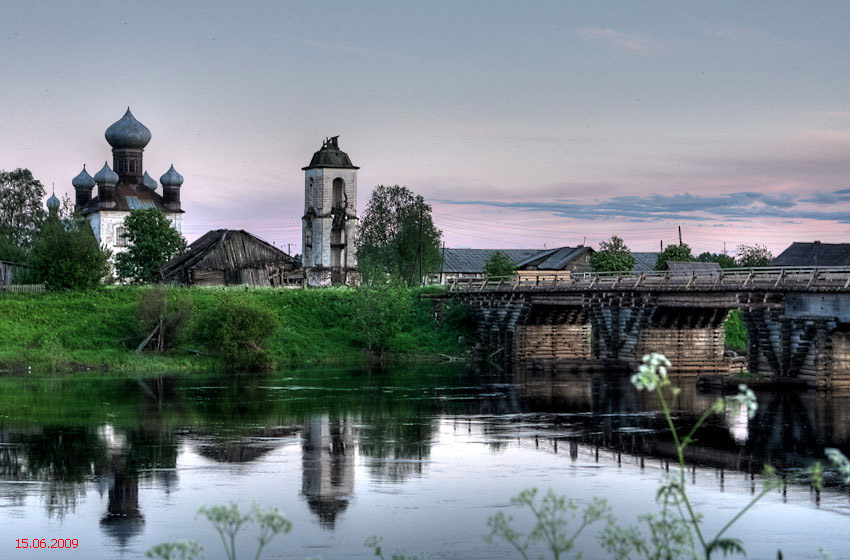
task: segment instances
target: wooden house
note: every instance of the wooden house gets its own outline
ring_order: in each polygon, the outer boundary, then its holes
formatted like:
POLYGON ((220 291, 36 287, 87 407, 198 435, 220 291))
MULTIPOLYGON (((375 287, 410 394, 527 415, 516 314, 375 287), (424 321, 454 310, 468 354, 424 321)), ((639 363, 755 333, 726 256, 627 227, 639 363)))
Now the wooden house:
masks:
POLYGON ((822 243, 818 241, 812 242, 795 242, 773 260, 773 265, 780 266, 818 267, 837 266, 850 266, 850 243, 822 243))
POLYGON ((290 284, 300 284, 304 276, 299 263, 289 255, 270 244, 243 230, 228 230, 222 229, 208 232, 189 246, 188 251, 166 264, 161 271, 163 281, 190 285, 209 286, 243 285, 254 286, 278 286, 290 284))

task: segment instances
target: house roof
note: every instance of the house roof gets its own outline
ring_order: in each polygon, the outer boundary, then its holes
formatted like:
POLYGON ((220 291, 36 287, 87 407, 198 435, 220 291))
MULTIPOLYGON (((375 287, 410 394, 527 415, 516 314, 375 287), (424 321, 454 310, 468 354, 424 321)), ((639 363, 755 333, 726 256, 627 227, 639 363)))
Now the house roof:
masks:
POLYGON ((538 270, 563 270, 573 261, 581 255, 592 251, 591 247, 579 246, 577 247, 563 247, 541 251, 536 254, 531 256, 517 264, 517 268, 533 267, 538 270))
POLYGON ((647 272, 655 270, 655 267, 659 253, 655 252, 632 252, 631 254, 635 259, 635 264, 632 269, 633 272, 647 272))
POLYGON ((511 260, 515 265, 540 252, 539 249, 451 249, 446 248, 444 256, 443 266, 442 268, 444 272, 453 273, 465 273, 469 274, 482 273, 486 263, 493 254, 497 252, 501 252, 511 260))
POLYGON ((280 262, 297 263, 294 259, 286 253, 263 240, 243 230, 234 230, 220 229, 208 232, 191 244, 186 253, 176 257, 163 266, 161 273, 165 277, 182 268, 196 268, 210 270, 226 270, 240 268, 259 268, 270 262, 280 262))
POLYGON ((816 242, 795 242, 773 260, 773 264, 779 266, 850 266, 850 243, 822 243, 816 242))
POLYGON ((668 270, 675 274, 687 274, 689 275, 694 273, 701 274, 720 274, 721 268, 719 264, 714 262, 688 262, 668 261, 666 264, 668 270))

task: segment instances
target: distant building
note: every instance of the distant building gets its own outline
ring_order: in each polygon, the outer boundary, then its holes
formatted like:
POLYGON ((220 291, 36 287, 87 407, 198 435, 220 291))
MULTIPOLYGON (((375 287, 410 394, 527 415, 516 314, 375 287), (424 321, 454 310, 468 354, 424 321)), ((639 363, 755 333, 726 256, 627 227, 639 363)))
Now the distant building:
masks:
POLYGON ((289 284, 300 284, 303 278, 299 263, 283 251, 243 230, 230 230, 222 229, 210 231, 191 244, 185 253, 175 258, 165 265, 161 272, 164 281, 192 285, 224 285, 279 286, 289 284))
POLYGON ((357 193, 357 171, 359 167, 353 165, 348 155, 339 149, 338 136, 326 139, 319 151, 315 152, 309 165, 303 168, 305 175, 305 201, 302 222, 302 259, 308 285, 321 286, 336 284, 358 284, 360 279, 357 267, 357 259, 355 242, 357 231, 356 201, 357 193))
POLYGON ((502 253, 515 264, 519 275, 532 275, 542 273, 564 273, 586 272, 590 270, 588 256, 594 252, 590 247, 580 246, 576 247, 563 247, 552 249, 445 249, 441 274, 432 276, 431 282, 448 283, 455 279, 484 277, 484 268, 488 260, 497 252, 502 253))
POLYGON ((705 262, 689 261, 685 262, 675 261, 668 261, 665 268, 674 275, 684 275, 715 276, 720 274, 721 268, 719 264, 714 262, 705 262))
POLYGON ((821 267, 834 266, 850 266, 850 243, 822 243, 818 241, 812 242, 795 242, 773 260, 773 265, 780 266, 821 267))
POLYGON ((653 252, 632 252, 631 255, 635 260, 635 264, 632 269, 632 272, 647 272, 654 271, 658 256, 661 253, 653 252))
POLYGON ((92 178, 85 168, 71 181, 75 191, 75 210, 87 218, 99 243, 111 251, 113 256, 126 250, 127 242, 123 226, 124 220, 132 210, 155 207, 160 209, 169 219, 178 232, 182 231, 182 211, 179 194, 184 179, 172 166, 160 178, 163 194, 156 193, 159 184, 144 171, 143 152, 152 137, 149 129, 134 118, 129 108, 124 116, 105 131, 106 140, 112 146, 113 160, 113 169, 106 163, 92 178), (97 185, 97 194, 93 196, 93 189, 97 185))

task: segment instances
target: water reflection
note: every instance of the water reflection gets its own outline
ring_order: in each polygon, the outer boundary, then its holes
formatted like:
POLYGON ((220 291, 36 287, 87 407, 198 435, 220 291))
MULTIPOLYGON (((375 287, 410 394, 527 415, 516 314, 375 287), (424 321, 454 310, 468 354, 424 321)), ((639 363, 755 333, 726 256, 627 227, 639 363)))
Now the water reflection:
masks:
MULTIPOLYGON (((378 484, 399 485, 431 475, 432 454, 441 444, 440 429, 447 424, 487 447, 490 454, 509 454, 514 448, 530 448, 543 453, 564 454, 576 463, 582 456, 598 463, 601 455, 642 469, 651 462, 668 466, 676 454, 655 394, 634 391, 624 373, 590 371, 574 363, 545 368, 536 365, 515 371, 514 376, 454 367, 376 372, 307 372, 285 377, 182 380, 166 377, 144 380, 50 380, 50 392, 62 397, 44 400, 45 387, 0 379, 0 505, 25 508, 27 496, 38 493, 47 518, 73 516, 92 489, 106 499, 96 521, 104 535, 122 550, 143 534, 156 508, 139 488, 145 484, 167 495, 177 490, 180 474, 178 460, 189 449, 208 465, 243 464, 286 465, 292 447, 300 450, 300 498, 323 529, 336 531, 340 520, 351 512, 355 495, 366 490, 354 487, 360 462, 368 479, 378 484), (39 482, 35 485, 2 483, 39 482)), ((759 411, 751 421, 740 407, 731 403, 725 414, 711 418, 686 452, 689 463, 718 470, 717 486, 725 491, 727 472, 759 473, 766 463, 782 469, 798 469, 821 457, 824 446, 850 451, 850 395, 795 391, 759 392, 759 411)), ((720 394, 699 390, 694 382, 680 381, 681 392, 674 405, 677 426, 691 426, 720 394)), ((225 501, 230 498, 213 494, 210 499, 225 501)))

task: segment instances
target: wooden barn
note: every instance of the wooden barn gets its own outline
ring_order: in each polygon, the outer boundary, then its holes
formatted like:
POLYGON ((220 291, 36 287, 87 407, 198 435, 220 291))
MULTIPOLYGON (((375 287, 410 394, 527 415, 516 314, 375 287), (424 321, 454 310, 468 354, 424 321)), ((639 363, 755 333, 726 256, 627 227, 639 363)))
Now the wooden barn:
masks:
POLYGON ((299 263, 289 255, 266 242, 243 230, 228 230, 222 229, 208 232, 189 246, 188 251, 167 263, 161 271, 163 281, 190 285, 209 286, 243 285, 254 286, 277 286, 302 283, 303 275, 299 263))

